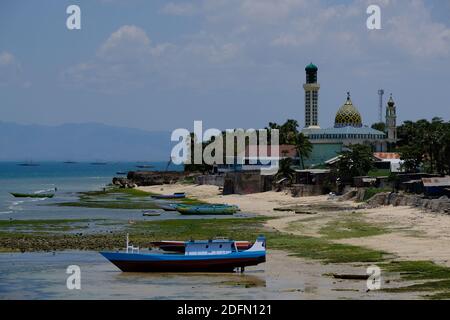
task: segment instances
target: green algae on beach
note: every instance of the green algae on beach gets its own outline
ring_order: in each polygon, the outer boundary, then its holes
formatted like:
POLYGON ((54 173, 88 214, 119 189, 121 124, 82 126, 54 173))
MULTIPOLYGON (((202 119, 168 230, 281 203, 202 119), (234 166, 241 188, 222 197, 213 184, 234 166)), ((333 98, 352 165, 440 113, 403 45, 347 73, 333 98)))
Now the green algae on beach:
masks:
POLYGON ((383 289, 387 292, 419 292, 423 293, 423 297, 427 299, 437 300, 450 298, 450 267, 439 265, 431 261, 391 261, 390 263, 382 264, 381 266, 384 271, 391 273, 398 273, 403 281, 414 281, 419 283, 411 284, 395 288, 383 289))
MULTIPOLYGON (((112 187, 114 188, 105 188, 104 190, 83 192, 78 193, 79 198, 78 201, 74 201, 57 203, 55 205, 63 207, 75 207, 94 208, 117 209, 160 209, 152 197, 155 193, 146 192, 137 189, 121 188, 112 187)), ((203 202, 190 198, 185 198, 176 201, 187 204, 202 204, 203 202)))

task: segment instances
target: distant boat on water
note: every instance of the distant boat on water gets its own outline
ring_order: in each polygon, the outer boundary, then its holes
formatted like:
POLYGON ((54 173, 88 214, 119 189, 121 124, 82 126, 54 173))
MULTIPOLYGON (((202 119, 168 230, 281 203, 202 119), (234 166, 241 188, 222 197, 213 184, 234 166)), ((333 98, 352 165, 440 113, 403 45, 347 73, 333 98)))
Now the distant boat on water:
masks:
POLYGON ((119 171, 117 172, 116 173, 116 174, 121 175, 125 175, 128 173, 124 171, 119 171))
POLYGON ((78 162, 72 161, 65 161, 62 163, 67 164, 75 164, 78 162))
POLYGON ((89 163, 92 165, 105 165, 108 163, 104 162, 97 161, 95 162, 89 163))
POLYGON ((136 165, 137 168, 143 168, 141 169, 150 168, 154 168, 154 166, 152 165, 136 165))
POLYGON ((25 166, 27 167, 40 166, 40 164, 32 162, 33 161, 26 161, 28 162, 19 163, 18 166, 25 166))
POLYGON ((15 193, 11 192, 10 194, 17 198, 53 198, 54 196, 54 194, 41 194, 35 193, 31 194, 25 193, 15 193))

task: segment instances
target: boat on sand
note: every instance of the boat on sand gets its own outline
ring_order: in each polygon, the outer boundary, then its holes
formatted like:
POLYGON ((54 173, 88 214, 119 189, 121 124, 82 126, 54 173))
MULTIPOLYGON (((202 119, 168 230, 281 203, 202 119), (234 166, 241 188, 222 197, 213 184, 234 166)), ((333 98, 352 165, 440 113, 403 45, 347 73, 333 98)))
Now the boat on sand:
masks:
POLYGON ((126 252, 100 252, 104 257, 124 272, 232 272, 239 268, 243 272, 245 267, 257 265, 266 261, 266 241, 264 236, 259 236, 253 245, 248 249, 243 251, 239 251, 236 246, 235 241, 226 239, 213 240, 185 241, 185 253, 155 253, 150 251, 145 253, 139 251, 139 248, 129 245, 128 236, 127 237, 126 252))
MULTIPOLYGON (((185 241, 171 241, 163 240, 161 241, 155 241, 150 243, 151 246, 154 247, 158 248, 164 251, 173 252, 179 252, 184 253, 185 251, 185 241)), ((238 251, 241 251, 249 249, 253 244, 252 242, 246 241, 234 241, 235 244, 238 251)))
POLYGON ((181 199, 186 197, 186 195, 183 191, 183 193, 164 194, 158 195, 153 195, 153 198, 160 199, 181 199))
POLYGON ((194 205, 178 204, 176 207, 177 211, 184 215, 231 215, 239 211, 239 207, 234 205, 218 204, 210 204, 194 205))

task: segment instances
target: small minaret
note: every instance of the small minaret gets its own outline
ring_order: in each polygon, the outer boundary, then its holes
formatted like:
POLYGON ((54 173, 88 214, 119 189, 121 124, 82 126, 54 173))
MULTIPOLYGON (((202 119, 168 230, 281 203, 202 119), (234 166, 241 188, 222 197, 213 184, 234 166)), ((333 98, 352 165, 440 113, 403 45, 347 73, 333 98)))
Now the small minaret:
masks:
POLYGON ((382 120, 382 115, 383 103, 383 99, 384 91, 385 90, 381 89, 379 91, 378 89, 379 101, 379 121, 381 124, 382 120))
POLYGON ((395 102, 394 101, 391 94, 389 99, 387 103, 386 112, 386 123, 387 139, 389 143, 395 143, 397 140, 397 132, 396 119, 397 119, 395 102))
POLYGON ((317 81, 317 75, 318 69, 316 65, 311 63, 305 68, 306 76, 306 82, 303 86, 305 93, 305 128, 312 127, 318 127, 319 123, 318 122, 318 92, 320 88, 320 85, 317 81))

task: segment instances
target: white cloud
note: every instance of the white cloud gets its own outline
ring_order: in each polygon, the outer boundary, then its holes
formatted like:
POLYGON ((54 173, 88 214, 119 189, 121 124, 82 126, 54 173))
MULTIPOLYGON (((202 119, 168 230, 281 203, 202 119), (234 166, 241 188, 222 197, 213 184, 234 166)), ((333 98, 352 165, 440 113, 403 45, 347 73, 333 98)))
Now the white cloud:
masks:
POLYGON ((30 82, 24 79, 23 74, 23 70, 21 65, 17 58, 11 53, 7 51, 2 51, 4 52, 0 52, 0 86, 15 85, 27 88, 31 86, 30 82))
POLYGON ((356 66, 367 66, 369 75, 371 66, 379 73, 388 71, 389 65, 377 63, 385 61, 419 65, 418 60, 450 56, 450 30, 448 26, 434 21, 423 0, 408 2, 389 0, 381 0, 377 2, 382 8, 382 30, 371 31, 366 28, 366 9, 372 0, 355 0, 342 4, 330 4, 322 0, 201 0, 189 2, 171 2, 163 6, 159 12, 174 15, 196 15, 196 19, 200 19, 200 29, 187 29, 181 32, 176 43, 153 43, 145 30, 133 25, 123 26, 114 32, 99 46, 93 59, 73 67, 66 72, 70 79, 79 83, 85 83, 92 87, 119 88, 139 87, 150 81, 172 85, 193 86, 207 90, 208 85, 218 86, 222 83, 237 84, 242 75, 257 71, 261 74, 257 81, 268 81, 279 70, 290 70, 310 61, 331 61, 337 65, 349 65, 348 72, 361 73, 356 66))
POLYGON ((160 58, 175 48, 172 44, 166 43, 152 45, 151 41, 144 30, 136 26, 130 25, 126 25, 121 27, 110 35, 99 47, 96 52, 96 56, 91 61, 83 62, 69 68, 63 72, 64 79, 70 83, 109 93, 114 93, 126 91, 130 89, 144 87, 146 78, 157 71, 160 58))
POLYGON ((192 3, 175 3, 171 2, 167 4, 161 9, 161 12, 168 15, 183 16, 191 16, 197 13, 197 7, 192 3))

